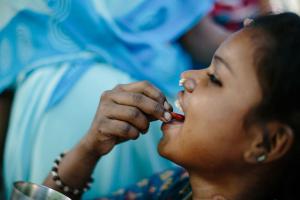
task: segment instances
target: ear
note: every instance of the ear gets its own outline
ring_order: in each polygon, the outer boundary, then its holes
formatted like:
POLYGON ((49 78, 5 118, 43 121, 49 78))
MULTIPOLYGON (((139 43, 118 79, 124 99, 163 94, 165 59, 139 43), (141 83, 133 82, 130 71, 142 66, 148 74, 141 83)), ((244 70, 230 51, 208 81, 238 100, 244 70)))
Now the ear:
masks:
POLYGON ((251 132, 250 134, 255 134, 252 138, 251 144, 249 148, 244 154, 244 158, 246 162, 254 164, 255 163, 265 163, 274 161, 279 159, 286 155, 291 148, 294 140, 294 135, 293 131, 289 126, 279 122, 275 121, 276 122, 270 122, 255 129, 255 133, 251 132))

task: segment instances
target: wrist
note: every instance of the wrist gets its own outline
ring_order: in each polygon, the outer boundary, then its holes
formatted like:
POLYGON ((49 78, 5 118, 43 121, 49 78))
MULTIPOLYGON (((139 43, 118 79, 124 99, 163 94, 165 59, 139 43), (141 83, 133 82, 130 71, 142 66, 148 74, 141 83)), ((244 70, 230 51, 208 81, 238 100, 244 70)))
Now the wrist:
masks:
POLYGON ((63 182, 58 173, 58 170, 60 166, 60 164, 66 153, 61 153, 60 156, 55 159, 54 164, 51 171, 52 179, 55 183, 56 186, 60 188, 65 194, 79 196, 83 193, 90 189, 91 185, 93 182, 93 178, 91 177, 88 179, 84 185, 80 187, 81 188, 71 186, 63 182))
POLYGON ((90 160, 94 160, 96 163, 99 160, 102 155, 98 153, 95 149, 95 144, 93 144, 94 142, 87 136, 90 134, 87 134, 79 143, 75 148, 74 150, 78 152, 79 152, 79 154, 85 158, 90 160))

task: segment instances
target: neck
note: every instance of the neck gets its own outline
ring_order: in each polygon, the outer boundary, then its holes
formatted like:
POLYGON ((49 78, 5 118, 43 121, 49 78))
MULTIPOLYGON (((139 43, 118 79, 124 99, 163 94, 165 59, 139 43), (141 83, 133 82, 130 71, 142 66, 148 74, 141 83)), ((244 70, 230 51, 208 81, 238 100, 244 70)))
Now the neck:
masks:
POLYGON ((190 181, 193 193, 193 200, 243 200, 264 199, 262 195, 264 190, 266 190, 266 188, 262 186, 262 184, 258 182, 258 179, 254 177, 259 177, 258 174, 249 173, 245 174, 240 174, 220 175, 220 173, 214 173, 218 175, 208 175, 206 174, 204 178, 202 174, 194 173, 189 170, 190 177, 190 181))

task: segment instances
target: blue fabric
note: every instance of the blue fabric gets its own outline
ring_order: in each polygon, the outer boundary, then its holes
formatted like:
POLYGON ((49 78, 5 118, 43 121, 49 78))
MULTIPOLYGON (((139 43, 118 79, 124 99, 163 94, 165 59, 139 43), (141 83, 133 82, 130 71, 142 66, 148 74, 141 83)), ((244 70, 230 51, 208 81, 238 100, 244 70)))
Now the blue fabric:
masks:
POLYGON ((97 200, 122 200, 126 199, 137 200, 143 200, 147 199, 156 200, 176 200, 189 199, 187 198, 191 193, 191 188, 189 182, 189 178, 188 173, 183 169, 178 167, 170 169, 164 171, 153 175, 149 178, 146 178, 141 180, 135 184, 127 187, 128 188, 121 188, 113 193, 112 195, 105 197, 97 198, 97 200))
MULTIPOLYGON (((17 1, 22 6, 13 8, 9 17, 5 16, 6 22, 0 21, 0 92, 9 87, 16 87, 16 92, 5 149, 4 169, 6 193, 10 193, 13 181, 24 180, 41 183, 51 168, 52 161, 60 152, 70 148, 84 135, 90 124, 97 107, 100 93, 115 86, 119 83, 126 83, 138 80, 148 80, 155 84, 167 94, 172 97, 177 91, 179 74, 191 66, 191 60, 176 41, 182 34, 201 19, 210 9, 213 0, 163 0, 96 0, 82 1, 78 0, 28 1, 17 1)), ((151 128, 148 135, 133 143, 129 142, 118 146, 97 165, 95 172, 96 181, 91 191, 86 194, 85 198, 95 197, 109 192, 155 172, 170 167, 171 163, 156 155, 156 145, 159 140, 159 123, 155 123, 151 128)), ((9 3, 15 5, 14 0, 9 3)))
POLYGON ((175 2, 171 0, 151 0, 127 1, 123 5, 121 0, 82 1, 76 0, 69 0, 53 1, 47 1, 48 14, 28 9, 20 10, 7 26, 0 32, 1 57, 0 72, 0 92, 14 82, 20 71, 40 59, 86 50, 94 52, 117 68, 125 71, 138 80, 146 79, 152 82, 169 93, 173 93, 177 89, 177 78, 182 71, 187 69, 190 62, 188 57, 183 53, 178 45, 172 43, 184 32, 205 15, 211 6, 212 0, 199 1, 195 0, 179 0, 175 2), (168 54, 169 50, 178 52, 180 62, 175 66, 168 54), (128 11, 119 15, 117 7, 121 6, 128 11), (171 49, 164 47, 171 44, 171 49))

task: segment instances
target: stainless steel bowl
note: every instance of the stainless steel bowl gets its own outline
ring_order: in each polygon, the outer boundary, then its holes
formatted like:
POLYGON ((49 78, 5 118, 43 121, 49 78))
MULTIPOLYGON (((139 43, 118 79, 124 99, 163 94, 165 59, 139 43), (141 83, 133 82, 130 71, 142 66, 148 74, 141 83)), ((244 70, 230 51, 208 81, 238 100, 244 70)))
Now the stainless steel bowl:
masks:
POLYGON ((28 182, 20 181, 16 182, 15 182, 11 196, 11 200, 71 200, 71 199, 61 193, 58 192, 52 189, 45 186, 40 185, 28 182))

